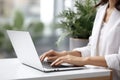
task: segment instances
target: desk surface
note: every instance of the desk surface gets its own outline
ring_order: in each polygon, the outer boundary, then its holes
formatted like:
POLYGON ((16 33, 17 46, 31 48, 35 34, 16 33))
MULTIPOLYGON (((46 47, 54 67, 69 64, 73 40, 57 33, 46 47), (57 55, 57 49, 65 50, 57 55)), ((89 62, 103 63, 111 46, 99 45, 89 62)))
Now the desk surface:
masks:
POLYGON ((17 79, 28 80, 26 79, 31 80, 39 80, 37 79, 42 80, 64 80, 68 79, 83 78, 96 77, 105 76, 109 76, 110 74, 110 70, 108 69, 106 69, 98 67, 88 67, 88 69, 79 70, 63 71, 59 72, 55 72, 45 73, 35 69, 29 67, 21 64, 17 58, 12 58, 14 59, 1 59, 0 62, 0 80, 17 79))

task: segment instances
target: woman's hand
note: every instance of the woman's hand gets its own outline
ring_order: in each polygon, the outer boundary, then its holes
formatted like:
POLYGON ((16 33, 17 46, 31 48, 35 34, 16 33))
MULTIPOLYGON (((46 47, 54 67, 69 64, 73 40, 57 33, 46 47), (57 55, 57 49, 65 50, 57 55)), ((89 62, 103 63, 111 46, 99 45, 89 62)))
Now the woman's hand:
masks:
POLYGON ((51 50, 49 51, 44 53, 40 56, 40 60, 43 61, 44 61, 44 60, 46 57, 48 61, 55 61, 57 58, 67 55, 67 51, 58 52, 51 50))
POLYGON ((100 66, 107 67, 107 64, 105 58, 102 56, 87 57, 82 57, 80 52, 74 51, 66 51, 58 52, 51 50, 47 52, 40 56, 40 60, 42 61, 47 57, 49 62, 49 60, 52 61, 51 67, 52 66, 58 66, 63 63, 67 63, 72 64, 77 66, 90 65, 100 66))
POLYGON ((85 58, 81 57, 79 57, 71 55, 65 55, 67 56, 63 56, 56 59, 51 65, 52 66, 58 66, 63 63, 67 63, 72 64, 77 66, 81 66, 85 65, 85 60, 86 62, 85 58))

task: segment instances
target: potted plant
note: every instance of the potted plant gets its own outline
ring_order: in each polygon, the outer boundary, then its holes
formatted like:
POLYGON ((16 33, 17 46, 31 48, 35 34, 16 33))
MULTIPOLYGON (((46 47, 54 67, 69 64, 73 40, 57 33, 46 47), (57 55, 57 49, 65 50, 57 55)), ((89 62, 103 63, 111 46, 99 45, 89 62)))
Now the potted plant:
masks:
POLYGON ((64 10, 59 14, 59 17, 63 18, 62 19, 60 23, 60 28, 64 29, 63 30, 63 34, 60 37, 57 42, 59 44, 61 40, 63 40, 66 36, 70 36, 70 50, 74 48, 79 47, 85 46, 88 42, 88 39, 91 34, 94 20, 95 18, 96 13, 96 9, 94 7, 96 3, 96 0, 83 0, 85 1, 76 0, 74 5, 76 9, 76 11, 70 10, 72 9, 64 10))

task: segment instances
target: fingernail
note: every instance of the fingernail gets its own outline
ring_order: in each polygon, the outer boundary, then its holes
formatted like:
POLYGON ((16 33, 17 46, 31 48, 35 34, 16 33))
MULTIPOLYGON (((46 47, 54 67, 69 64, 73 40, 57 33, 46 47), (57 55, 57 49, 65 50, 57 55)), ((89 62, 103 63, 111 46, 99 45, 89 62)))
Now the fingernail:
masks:
POLYGON ((53 66, 54 64, 53 63, 49 66, 53 66))
POLYGON ((52 66, 54 65, 49 65, 52 66))

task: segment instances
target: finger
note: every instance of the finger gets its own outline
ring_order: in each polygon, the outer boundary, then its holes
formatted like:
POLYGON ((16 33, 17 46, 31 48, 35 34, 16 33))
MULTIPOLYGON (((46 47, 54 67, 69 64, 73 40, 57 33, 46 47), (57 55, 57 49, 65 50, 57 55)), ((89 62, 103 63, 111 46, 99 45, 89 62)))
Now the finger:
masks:
POLYGON ((44 54, 40 56, 40 60, 42 61, 46 58, 47 54, 48 53, 44 53, 44 54))
POLYGON ((43 61, 43 59, 47 52, 43 53, 40 57, 40 60, 43 61))
POLYGON ((45 53, 40 56, 40 60, 43 61, 44 58, 42 57, 44 57, 46 53, 45 53))
POLYGON ((41 62, 44 54, 44 53, 40 56, 40 57, 41 62))
POLYGON ((49 50, 49 51, 43 54, 40 58, 41 62, 42 61, 47 57, 49 57, 49 55, 53 54, 53 50, 49 50))
POLYGON ((58 65, 59 65, 59 64, 64 62, 64 58, 66 57, 61 57, 59 58, 52 63, 51 66, 58 65))
POLYGON ((52 66, 53 66, 61 60, 59 57, 58 59, 54 61, 51 65, 52 66))
POLYGON ((48 57, 47 60, 50 61, 55 61, 57 58, 57 56, 53 56, 55 57, 48 57))
POLYGON ((63 60, 60 61, 54 64, 56 66, 58 66, 64 62, 63 60))

